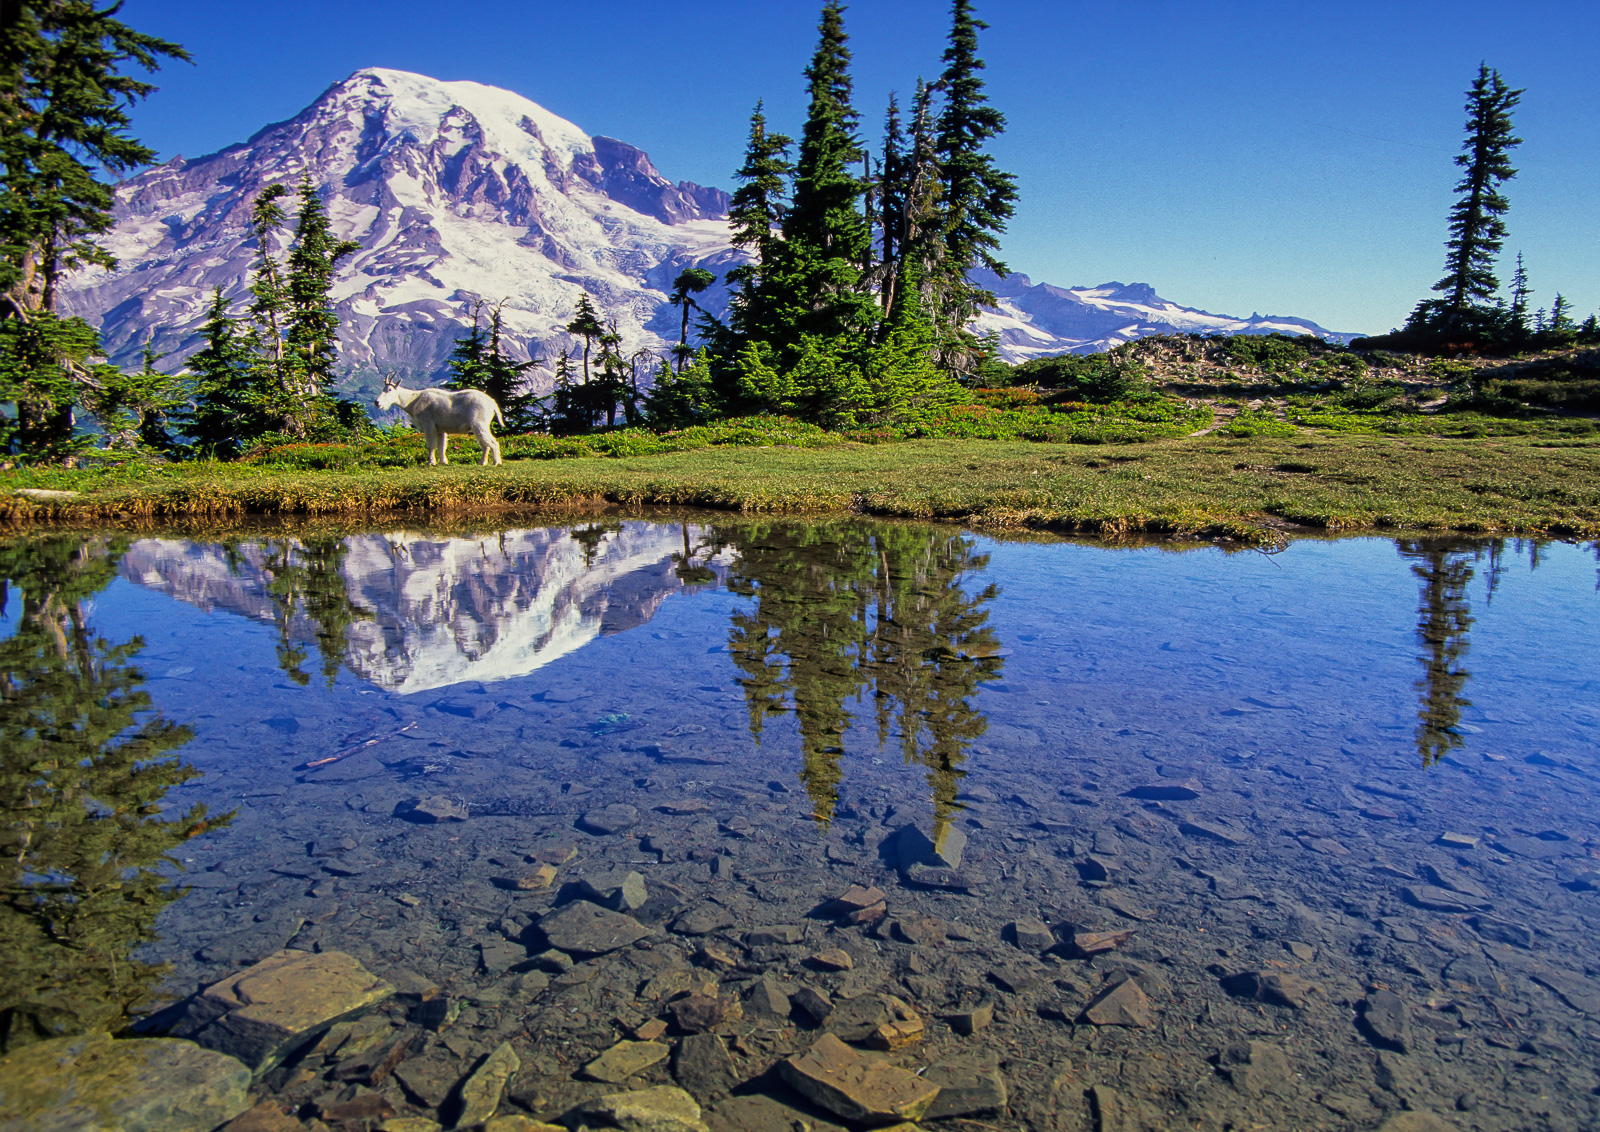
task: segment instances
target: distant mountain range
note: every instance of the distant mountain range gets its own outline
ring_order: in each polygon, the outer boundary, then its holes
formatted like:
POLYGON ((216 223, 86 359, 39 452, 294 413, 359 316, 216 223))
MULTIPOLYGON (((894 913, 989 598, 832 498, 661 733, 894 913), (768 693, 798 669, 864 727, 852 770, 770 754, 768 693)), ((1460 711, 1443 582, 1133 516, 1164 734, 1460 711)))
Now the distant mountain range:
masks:
MULTIPOLYGON (((726 192, 662 176, 643 151, 615 139, 591 136, 518 94, 471 82, 445 82, 397 70, 370 67, 333 86, 293 119, 265 127, 247 141, 190 161, 179 157, 128 180, 116 189, 116 227, 105 242, 120 266, 76 275, 64 300, 68 309, 99 324, 111 359, 129 365, 151 335, 158 350, 181 355, 195 348, 210 292, 218 286, 242 304, 252 247, 248 224, 251 201, 269 183, 295 184, 307 173, 323 193, 337 233, 361 244, 339 273, 334 292, 351 388, 370 390, 381 368, 428 380, 439 374, 476 301, 500 303, 514 354, 549 357, 573 344, 563 329, 582 290, 617 324, 628 348, 662 348, 676 339, 676 314, 666 303, 672 281, 683 268, 698 265, 721 275, 745 257, 729 244, 726 192)), ((1000 301, 979 318, 980 329, 998 332, 1007 359, 1104 349, 1143 335, 1166 332, 1309 333, 1347 340, 1299 317, 1215 315, 1160 299, 1146 283, 1064 289, 1015 275, 986 281, 1000 301)), ((727 296, 720 283, 703 297, 707 309, 720 310, 727 296)))

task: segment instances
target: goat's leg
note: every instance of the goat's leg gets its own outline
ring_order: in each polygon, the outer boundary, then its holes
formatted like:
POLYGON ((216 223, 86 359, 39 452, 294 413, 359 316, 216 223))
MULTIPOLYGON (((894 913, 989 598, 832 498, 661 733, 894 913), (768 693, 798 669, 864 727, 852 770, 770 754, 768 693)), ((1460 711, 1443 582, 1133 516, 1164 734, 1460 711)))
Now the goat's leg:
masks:
POLYGON ((476 423, 473 430, 473 435, 482 448, 482 465, 488 467, 492 453, 494 464, 498 466, 502 462, 499 446, 489 427, 486 423, 476 423))
POLYGON ((437 465, 438 435, 435 429, 430 426, 424 430, 424 437, 428 450, 428 461, 430 466, 437 465))
POLYGON ((450 433, 441 429, 439 435, 439 442, 440 462, 444 465, 448 465, 448 460, 447 449, 450 433))

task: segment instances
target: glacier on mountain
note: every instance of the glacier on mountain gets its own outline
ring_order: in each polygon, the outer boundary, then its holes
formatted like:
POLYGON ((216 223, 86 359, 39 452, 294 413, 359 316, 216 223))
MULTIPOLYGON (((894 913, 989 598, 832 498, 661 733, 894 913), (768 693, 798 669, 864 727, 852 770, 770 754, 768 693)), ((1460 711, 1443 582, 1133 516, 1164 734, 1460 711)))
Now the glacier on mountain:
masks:
MULTIPOLYGON (((253 244, 248 225, 251 201, 269 183, 296 184, 307 175, 322 193, 337 233, 361 246, 341 267, 333 289, 348 388, 371 397, 382 371, 427 380, 438 376, 475 303, 500 304, 511 353, 547 359, 575 345, 563 327, 584 290, 621 333, 626 349, 663 349, 676 340, 677 314, 666 304, 673 280, 685 267, 704 267, 720 277, 745 257, 729 243, 725 191, 664 178, 643 151, 614 139, 592 136, 521 95, 473 82, 445 82, 391 68, 365 68, 331 87, 304 111, 219 152, 191 160, 180 157, 128 179, 115 189, 115 227, 104 242, 120 266, 77 274, 66 291, 65 308, 100 325, 106 351, 117 363, 132 364, 148 339, 160 351, 180 355, 195 349, 212 289, 219 287, 243 309, 253 244)), ((980 317, 978 329, 997 332, 1007 359, 1103 349, 1145 334, 1174 331, 1328 333, 1305 319, 1219 316, 1169 303, 1144 284, 1065 289, 1015 276, 985 279, 998 304, 980 317)), ((727 293, 720 282, 701 299, 713 313, 725 308, 727 293)), ((536 386, 548 389, 552 376, 547 366, 534 370, 536 386)))

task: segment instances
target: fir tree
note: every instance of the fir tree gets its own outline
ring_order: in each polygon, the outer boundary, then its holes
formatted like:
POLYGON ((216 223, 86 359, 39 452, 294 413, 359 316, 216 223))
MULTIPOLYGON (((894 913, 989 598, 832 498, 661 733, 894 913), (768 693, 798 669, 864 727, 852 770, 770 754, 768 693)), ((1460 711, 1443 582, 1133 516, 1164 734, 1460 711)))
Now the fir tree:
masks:
POLYGON ((243 341, 252 359, 252 384, 258 392, 257 402, 260 413, 278 429, 287 429, 294 389, 285 348, 284 335, 289 318, 289 295, 282 268, 275 251, 276 234, 287 218, 278 201, 289 192, 283 185, 269 185, 258 195, 251 206, 251 228, 256 246, 249 287, 252 300, 248 308, 249 326, 243 341))
POLYGON ((513 432, 528 432, 543 425, 542 400, 528 388, 526 372, 538 364, 535 360, 515 361, 504 353, 501 306, 497 305, 490 313, 488 328, 483 327, 480 302, 473 305, 471 330, 458 339, 447 364, 452 377, 444 385, 451 389, 477 389, 491 397, 499 407, 507 430, 513 432))
POLYGON ((586 431, 592 426, 593 416, 588 407, 587 386, 578 384, 574 381, 575 373, 570 352, 562 351, 556 363, 550 424, 551 431, 566 434, 586 431))
POLYGON ((141 367, 137 372, 120 374, 113 380, 99 383, 84 400, 105 430, 108 448, 143 449, 168 454, 176 452, 180 446, 170 429, 186 402, 184 384, 178 377, 157 371, 156 364, 164 357, 148 340, 141 352, 141 367))
POLYGON ((700 309, 691 296, 704 292, 715 280, 715 274, 702 268, 686 268, 677 277, 668 303, 680 309, 680 342, 676 351, 680 370, 694 351, 686 344, 690 309, 700 309))
POLYGON ((1482 64, 1468 95, 1465 146, 1454 162, 1467 171, 1454 189, 1460 195, 1450 214, 1446 275, 1433 288, 1445 295, 1445 309, 1458 313, 1489 302, 1499 285, 1494 272, 1494 263, 1507 231, 1503 218, 1510 205, 1498 187, 1517 173, 1510 163, 1509 151, 1522 141, 1512 134, 1511 110, 1518 104, 1523 91, 1509 89, 1497 71, 1482 64))
POLYGON ((675 372, 663 359, 655 375, 651 388, 644 394, 642 407, 645 419, 653 428, 669 430, 684 428, 701 423, 711 416, 713 399, 711 370, 708 351, 703 348, 675 372))
POLYGON ((799 144, 793 182, 792 204, 784 218, 781 278, 775 280, 780 293, 775 312, 785 345, 793 349, 797 338, 808 334, 826 338, 859 333, 871 323, 872 298, 860 290, 861 264, 867 259, 872 239, 860 208, 864 185, 852 170, 863 154, 855 133, 859 118, 851 102, 850 54, 841 5, 829 0, 822 12, 819 43, 806 72, 810 106, 799 144))
POLYGON ((585 290, 580 295, 575 317, 563 328, 569 333, 581 336, 584 342, 582 360, 584 385, 590 382, 590 354, 593 341, 605 332, 605 327, 585 290))
POLYGON ((614 427, 616 409, 625 392, 625 365, 621 353, 622 339, 614 319, 608 321, 598 339, 601 348, 599 377, 589 388, 595 407, 604 409, 607 429, 614 427))
POLYGON ((859 118, 852 104, 851 56, 843 23, 843 7, 835 0, 827 0, 821 16, 819 44, 806 71, 810 103, 794 173, 793 204, 785 218, 783 231, 786 241, 813 249, 820 257, 859 262, 867 235, 858 207, 864 186, 850 171, 863 153, 855 135, 859 118))
POLYGON ((1549 328, 1552 332, 1559 333, 1572 332, 1576 330, 1576 326, 1572 318, 1570 305, 1559 291, 1555 296, 1551 308, 1549 322, 1549 328))
POLYGON ((727 280, 734 288, 730 304, 730 320, 734 334, 741 339, 768 338, 772 332, 771 304, 766 293, 768 271, 777 264, 781 229, 786 213, 785 188, 793 170, 786 157, 792 141, 784 135, 769 132, 760 101, 752 114, 744 162, 735 175, 742 183, 730 199, 729 220, 732 244, 754 255, 755 262, 738 266, 728 273, 727 280))
POLYGON ((881 305, 886 312, 894 305, 894 283, 899 273, 899 262, 904 244, 905 224, 906 169, 909 164, 897 95, 890 92, 885 118, 884 137, 879 166, 878 213, 880 237, 879 262, 881 274, 879 282, 881 305))
POLYGON ((6 443, 31 457, 58 457, 75 449, 72 407, 84 390, 116 379, 116 371, 89 361, 99 353, 98 335, 81 319, 62 319, 54 313, 60 284, 66 274, 88 264, 112 268, 116 263, 97 241, 111 226, 111 189, 97 174, 121 175, 149 162, 155 153, 127 134, 129 108, 156 88, 122 72, 131 66, 154 72, 165 59, 188 59, 179 45, 140 33, 115 19, 121 5, 100 9, 86 0, 8 0, 0 14, 0 159, 5 169, 0 189, 0 399, 16 404, 16 422, 6 425, 6 443))
POLYGON ((220 287, 215 289, 202 332, 206 344, 187 359, 187 373, 195 389, 191 406, 180 425, 197 453, 228 460, 240 455, 246 443, 270 428, 263 414, 263 399, 253 381, 258 375, 248 341, 241 336, 237 320, 230 315, 230 307, 220 287))
MULTIPOLYGON (((968 275, 975 267, 987 267, 1003 278, 1007 268, 997 257, 1000 236, 1013 212, 1017 195, 1014 176, 999 170, 984 146, 1004 130, 1004 116, 988 102, 981 73, 986 64, 977 55, 978 31, 988 27, 973 15, 970 0, 952 0, 952 29, 943 59, 946 66, 938 83, 945 97, 933 144, 943 184, 941 208, 943 253, 938 274, 931 279, 935 300, 933 318, 943 339, 961 339, 980 305, 994 302, 993 295, 972 283, 968 275)), ((960 371, 969 369, 973 351, 969 348, 948 356, 960 371)))
POLYGON ((909 154, 901 164, 899 193, 902 216, 900 223, 900 252, 897 275, 913 274, 919 281, 925 295, 931 303, 930 280, 937 278, 942 271, 946 257, 942 219, 943 188, 935 150, 933 107, 933 88, 919 78, 914 98, 909 154))
POLYGON ((360 248, 356 242, 334 238, 325 208, 307 175, 298 189, 299 211, 294 244, 287 261, 286 296, 289 304, 286 337, 298 406, 297 431, 309 431, 322 402, 331 396, 338 353, 337 336, 339 322, 330 302, 333 279, 339 263, 360 248))
POLYGON ((1509 314, 1514 324, 1525 334, 1529 330, 1528 309, 1528 299, 1534 293, 1529 284, 1523 261, 1523 256, 1520 251, 1517 255, 1516 266, 1512 281, 1509 314))

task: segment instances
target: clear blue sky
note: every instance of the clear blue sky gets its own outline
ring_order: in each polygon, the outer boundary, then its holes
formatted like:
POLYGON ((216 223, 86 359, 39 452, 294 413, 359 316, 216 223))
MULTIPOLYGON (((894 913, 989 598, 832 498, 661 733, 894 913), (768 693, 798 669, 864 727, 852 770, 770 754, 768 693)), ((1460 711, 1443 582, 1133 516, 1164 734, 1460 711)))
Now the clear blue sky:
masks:
MULTIPOLYGON (((1540 306, 1562 290, 1582 316, 1600 307, 1600 13, 1588 2, 1284 3, 1099 3, 978 0, 991 96, 1010 123, 993 152, 1018 178, 1022 201, 1003 244, 1011 268, 1060 285, 1148 281, 1166 298, 1218 312, 1304 315, 1336 330, 1380 332, 1398 324, 1441 274, 1447 212, 1462 133, 1464 92, 1482 59, 1527 93, 1520 108, 1506 260, 1523 251, 1540 306)), ((196 61, 161 72, 162 90, 136 111, 135 132, 166 157, 208 153, 299 111, 327 86, 361 67, 379 65, 511 88, 594 134, 611 135, 647 150, 667 177, 732 188, 751 107, 761 97, 778 127, 797 132, 803 111, 802 80, 822 0, 631 2, 624 0, 475 0, 471 3, 213 0, 127 0, 123 18, 137 28, 183 42, 196 61)), ((876 139, 887 92, 936 75, 948 18, 945 0, 859 0, 846 11, 867 135, 876 139)))

